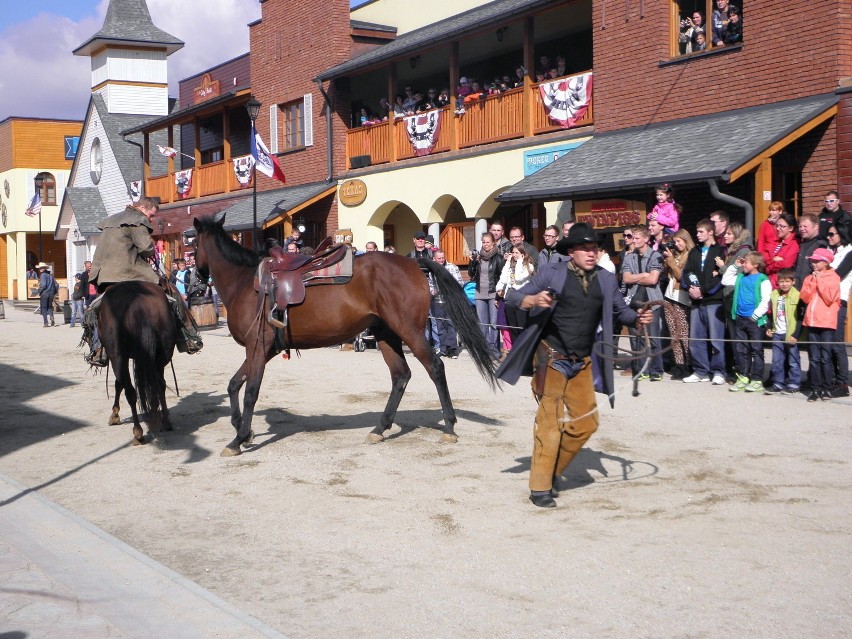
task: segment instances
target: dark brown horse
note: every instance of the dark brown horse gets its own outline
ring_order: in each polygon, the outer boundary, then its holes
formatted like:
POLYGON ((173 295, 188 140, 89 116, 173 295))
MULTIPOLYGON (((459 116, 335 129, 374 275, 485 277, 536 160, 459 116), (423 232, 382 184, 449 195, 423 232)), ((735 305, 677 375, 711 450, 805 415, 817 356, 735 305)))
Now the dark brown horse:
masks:
POLYGON ((115 376, 115 398, 109 424, 120 424, 119 400, 122 389, 133 413, 134 446, 146 442, 137 411, 137 397, 142 411, 147 414, 149 420, 155 420, 159 414, 162 430, 172 429, 165 397, 164 369, 172 359, 177 335, 176 320, 164 292, 158 285, 146 282, 128 281, 111 285, 104 294, 97 311, 99 335, 115 376), (135 388, 131 382, 128 364, 133 359, 135 388))
MULTIPOLYGON (((403 352, 403 342, 422 364, 437 388, 444 419, 444 441, 457 441, 454 426, 457 421, 448 389, 442 360, 431 349, 424 336, 431 298, 427 280, 417 260, 378 251, 355 257, 353 277, 347 284, 309 287, 304 303, 290 308, 287 341, 289 348, 308 349, 332 346, 344 342, 370 327, 391 374, 392 388, 379 425, 372 430, 368 439, 377 443, 391 426, 411 374, 403 352)), ((266 364, 276 353, 274 329, 266 320, 269 307, 259 308, 259 294, 252 286, 260 256, 236 243, 224 230, 224 215, 218 222, 210 218, 194 219, 197 236, 196 264, 202 275, 212 274, 218 292, 228 310, 228 324, 232 337, 245 348, 246 358, 228 385, 231 409, 231 421, 238 435, 222 452, 223 456, 240 455, 240 446, 252 441, 251 422, 266 364), (242 414, 239 403, 239 391, 246 384, 242 414)), ((445 301, 445 308, 479 371, 492 386, 496 385, 491 358, 475 314, 460 286, 442 266, 424 260, 419 263, 429 271, 445 301)))

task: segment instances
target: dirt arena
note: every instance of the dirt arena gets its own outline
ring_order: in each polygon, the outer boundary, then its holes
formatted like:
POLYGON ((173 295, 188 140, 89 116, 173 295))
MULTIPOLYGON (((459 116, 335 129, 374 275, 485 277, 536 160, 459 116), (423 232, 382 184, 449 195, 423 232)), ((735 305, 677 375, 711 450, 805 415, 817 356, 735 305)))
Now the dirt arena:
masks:
POLYGON ((850 401, 808 403, 802 398, 739 394, 705 384, 643 383, 639 398, 631 398, 629 378, 617 377, 616 410, 602 405, 602 426, 565 475, 570 485, 554 510, 535 509, 526 498, 534 405, 525 382, 493 394, 466 357, 445 362, 458 417, 458 444, 440 444, 438 398, 422 367, 410 360, 414 374, 389 439, 378 445, 365 444, 367 432, 378 423, 389 386, 387 369, 374 349, 363 353, 324 349, 270 362, 257 407, 254 446, 238 458, 220 458, 219 452, 233 437, 225 386, 243 357, 224 327, 207 333, 202 354, 175 356, 181 398, 168 394, 176 431, 162 435, 154 444, 132 448, 127 406, 120 426, 107 426, 112 394, 103 377, 89 374, 77 346, 79 329, 0 319, 0 377, 4 401, 0 421, 0 470, 291 637, 541 637, 849 637, 852 633, 851 454, 850 401))

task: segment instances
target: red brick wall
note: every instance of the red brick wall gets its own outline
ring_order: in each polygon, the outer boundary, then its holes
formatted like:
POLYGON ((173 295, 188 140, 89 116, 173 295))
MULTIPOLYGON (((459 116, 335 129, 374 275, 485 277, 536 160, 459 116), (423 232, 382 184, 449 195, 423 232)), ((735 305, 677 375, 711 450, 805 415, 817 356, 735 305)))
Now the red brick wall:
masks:
POLYGON ((840 193, 840 197, 844 208, 848 211, 852 210, 852 92, 841 93, 838 113, 836 137, 837 141, 837 164, 838 182, 836 186, 840 193))
POLYGON ((605 12, 601 0, 593 2, 595 94, 595 127, 599 132, 831 92, 837 88, 840 79, 852 75, 852 51, 849 46, 850 15, 848 2, 843 0, 824 0, 808 2, 803 13, 787 0, 751 0, 743 4, 743 47, 739 50, 701 57, 661 67, 660 62, 670 60, 670 0, 645 0, 641 2, 606 2, 605 12))

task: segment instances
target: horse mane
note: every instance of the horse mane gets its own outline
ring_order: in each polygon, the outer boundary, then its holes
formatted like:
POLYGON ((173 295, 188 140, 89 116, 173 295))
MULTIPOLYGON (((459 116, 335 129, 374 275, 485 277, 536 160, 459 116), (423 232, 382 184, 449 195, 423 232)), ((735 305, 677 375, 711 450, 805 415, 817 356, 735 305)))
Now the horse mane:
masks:
POLYGON ((228 233, 214 220, 212 216, 204 216, 206 217, 196 218, 199 226, 199 233, 206 233, 213 237, 215 243, 225 260, 235 265, 241 266, 256 267, 259 263, 261 258, 256 252, 241 245, 232 239, 228 233))

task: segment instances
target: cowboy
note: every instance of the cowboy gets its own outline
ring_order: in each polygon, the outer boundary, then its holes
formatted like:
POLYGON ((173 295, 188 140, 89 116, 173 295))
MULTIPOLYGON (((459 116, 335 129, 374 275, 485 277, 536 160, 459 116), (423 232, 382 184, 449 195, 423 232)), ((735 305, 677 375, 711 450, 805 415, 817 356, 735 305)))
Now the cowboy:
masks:
MULTIPOLYGON (((599 422, 592 371, 591 354, 598 325, 602 323, 604 339, 601 343, 606 354, 612 355, 611 337, 614 316, 627 325, 646 325, 654 316, 650 310, 634 311, 628 307, 619 291, 615 276, 597 265, 600 241, 593 228, 583 222, 571 226, 567 236, 557 243, 557 250, 571 258, 569 262, 544 264, 521 289, 509 289, 505 303, 525 309, 533 309, 526 328, 497 372, 499 378, 514 384, 534 357, 533 393, 540 400, 534 427, 534 444, 529 481, 530 499, 535 506, 551 508, 557 506, 553 498, 559 495, 554 483, 596 429, 599 422)), ((601 372, 603 390, 614 406, 612 357, 604 357, 601 372)))
MULTIPOLYGON (((127 206, 123 212, 108 217, 100 226, 102 232, 93 260, 89 282, 95 282, 100 296, 111 284, 127 281, 145 281, 159 284, 162 276, 151 267, 155 256, 155 250, 151 235, 153 231, 151 220, 159 209, 158 202, 146 196, 133 205, 127 206)), ((179 352, 195 353, 199 351, 203 344, 195 328, 189 311, 176 293, 167 289, 180 329, 180 335, 177 345, 179 352)), ((108 360, 99 340, 97 330, 97 311, 100 297, 89 306, 84 321, 84 339, 90 342, 91 350, 86 359, 92 366, 106 366, 108 360)))

